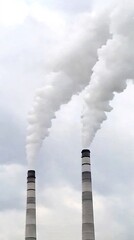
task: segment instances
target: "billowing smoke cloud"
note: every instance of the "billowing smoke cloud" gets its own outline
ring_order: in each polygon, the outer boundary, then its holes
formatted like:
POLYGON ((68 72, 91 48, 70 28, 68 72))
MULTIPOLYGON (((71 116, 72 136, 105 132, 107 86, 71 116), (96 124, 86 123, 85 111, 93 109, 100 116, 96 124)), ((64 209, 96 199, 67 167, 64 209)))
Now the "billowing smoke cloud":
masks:
POLYGON ((107 119, 106 112, 109 112, 113 109, 110 105, 110 101, 114 98, 114 94, 122 92, 126 88, 128 79, 134 79, 134 46, 133 48, 134 40, 134 4, 131 0, 120 5, 111 13, 110 20, 110 31, 112 35, 112 39, 108 40, 105 46, 103 46, 98 52, 98 61, 95 65, 93 69, 93 73, 91 77, 91 81, 89 85, 83 93, 85 102, 85 107, 83 113, 82 119, 83 125, 83 146, 88 147, 92 141, 98 129, 100 129, 102 122, 107 119))
POLYGON ((50 73, 46 77, 45 85, 41 88, 36 91, 36 93, 32 110, 29 113, 28 120, 29 126, 28 124, 27 149, 27 156, 29 164, 29 168, 33 168, 35 167, 34 163, 36 158, 36 156, 44 138, 48 136, 52 121, 55 117, 55 112, 59 110, 61 105, 66 103, 71 100, 72 95, 77 94, 84 89, 84 87, 88 84, 90 77, 92 73, 92 69, 97 60, 97 49, 106 43, 107 38, 109 38, 109 19, 107 13, 104 12, 98 15, 92 14, 85 16, 85 21, 82 21, 81 28, 76 36, 73 35, 72 42, 71 40, 60 49, 61 55, 52 65, 52 69, 50 73))

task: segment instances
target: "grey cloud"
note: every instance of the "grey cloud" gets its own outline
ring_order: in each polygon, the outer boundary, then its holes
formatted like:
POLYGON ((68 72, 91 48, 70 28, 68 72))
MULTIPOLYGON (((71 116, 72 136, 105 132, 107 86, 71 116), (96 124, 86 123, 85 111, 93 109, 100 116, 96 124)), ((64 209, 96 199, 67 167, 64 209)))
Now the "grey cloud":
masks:
POLYGON ((0 168, 0 180, 1 184, 0 191, 0 211, 11 210, 17 210, 24 209, 25 205, 24 190, 26 193, 25 189, 26 183, 26 174, 25 168, 20 165, 17 164, 3 165, 1 163, 0 168))
POLYGON ((0 108, 0 164, 5 163, 5 164, 18 163, 24 164, 26 163, 25 158, 25 136, 23 127, 20 125, 19 124, 16 118, 13 113, 12 113, 7 110, 3 110, 3 108, 0 108))
POLYGON ((58 9, 68 13, 78 13, 84 11, 89 11, 91 8, 93 1, 89 0, 91 1, 86 0, 80 1, 74 0, 70 1, 58 0, 56 1, 52 0, 45 2, 47 1, 41 0, 40 1, 41 3, 46 5, 52 8, 58 9))
MULTIPOLYGON (((76 211, 72 210, 62 202, 62 210, 57 198, 64 193, 56 190, 59 188, 66 185, 74 189, 74 195, 78 192, 78 202, 75 197, 73 202, 81 204, 80 194, 81 186, 81 164, 80 153, 81 149, 80 136, 80 126, 78 126, 79 116, 75 116, 70 112, 65 113, 61 111, 59 116, 53 125, 49 138, 45 140, 44 144, 37 163, 37 192, 38 230, 39 238, 56 239, 64 239, 69 240, 73 238, 80 240, 81 236, 81 213, 76 211), (50 187, 55 196, 51 195, 47 195, 47 191, 50 187), (40 203, 46 211, 43 214, 43 208, 40 209, 40 203), (51 209, 51 216, 46 212, 51 209), (45 196, 41 195, 45 190, 45 196), (49 202, 49 196, 51 196, 51 202, 49 202), (65 119, 60 117, 65 115, 65 119), (70 121, 66 116, 70 116, 70 121), (54 200, 57 199, 56 206, 54 200), (75 123, 71 125, 70 122, 75 123)), ((133 171, 134 167, 133 158, 133 137, 123 131, 123 127, 119 126, 122 132, 116 130, 113 119, 108 118, 108 122, 104 124, 102 129, 98 134, 91 148, 92 171, 94 196, 95 200, 97 200, 96 194, 106 200, 99 199, 99 204, 103 205, 102 211, 96 208, 95 214, 97 238, 101 240, 113 239, 126 240, 134 238, 133 231, 133 216, 134 218, 133 203, 134 199, 133 192, 133 171)), ((25 118, 24 109, 29 109, 30 101, 34 89, 39 83, 37 80, 41 81, 42 75, 39 80, 38 71, 25 75, 20 79, 21 74, 30 71, 34 65, 31 61, 31 58, 35 57, 37 49, 33 54, 34 48, 38 48, 39 45, 34 44, 30 46, 30 42, 34 36, 34 28, 32 38, 28 37, 31 26, 30 24, 27 31, 27 36, 25 53, 28 58, 23 55, 23 36, 26 31, 17 31, 18 43, 22 38, 22 43, 13 47, 16 34, 14 36, 10 46, 13 50, 10 56, 8 50, 5 60, 3 54, 0 59, 6 63, 8 61, 7 67, 1 69, 6 77, 0 79, 1 92, 2 92, 0 116, 0 157, 1 167, 4 164, 8 166, 12 163, 26 163, 24 146, 25 138, 25 126, 21 125, 20 121, 25 118), (15 102, 18 101, 17 94, 20 95, 22 105, 15 106, 15 102), (17 118, 19 110, 22 114, 20 119, 17 118), (19 69, 24 63, 24 71, 19 69), (14 101, 11 99, 14 94, 14 101), (15 63, 11 62, 14 58, 15 63), (17 56, 23 56, 22 59, 17 56), (30 52, 26 52, 30 48, 30 52), (12 89, 12 97, 10 90, 12 89), (16 76, 17 71, 17 78, 13 78, 16 76), (11 74, 14 77, 10 78, 11 74), (6 97, 8 98, 6 103, 6 97)), ((26 185, 26 169, 20 174, 16 176, 15 166, 14 165, 13 176, 8 179, 9 176, 8 172, 2 177, 3 170, 2 168, 0 183, 0 215, 2 215, 0 222, 0 237, 2 240, 13 239, 24 239, 24 223, 25 211, 19 216, 18 212, 25 207, 26 185), (9 223, 8 232, 5 228, 9 223), (15 226, 10 223, 15 222, 15 226)), ((38 56, 37 61, 40 66, 40 61, 43 57, 38 56)), ((123 114, 123 117, 131 118, 129 114, 123 114)), ((66 195, 66 199, 69 195, 67 191, 66 195)), ((77 112, 76 107, 72 109, 77 112)))
MULTIPOLYGON (((95 141, 95 144, 93 144, 92 155, 93 161, 92 166, 93 164, 94 181, 95 187, 97 191, 104 195, 111 195, 115 194, 122 195, 128 193, 126 192, 130 192, 134 181, 133 174, 133 170, 134 164, 132 160, 134 156, 133 157, 133 153, 132 149, 133 149, 132 139, 130 139, 129 145, 127 139, 122 140, 120 137, 113 133, 110 138, 105 138, 101 143, 101 138, 102 134, 100 134, 100 139, 98 136, 98 141, 95 141), (126 148, 127 145, 127 150, 126 148)), ((105 131, 104 129, 101 131, 105 131)))
POLYGON ((27 112, 29 111, 33 97, 34 92, 36 88, 40 86, 44 79, 45 73, 45 63, 47 59, 49 49, 48 45, 52 45, 54 35, 50 33, 46 25, 38 22, 35 19, 28 17, 25 21, 23 25, 11 27, 4 28, 0 27, 0 33, 1 37, 0 42, 0 84, 1 104, 3 108, 7 108, 15 112, 16 116, 20 116, 23 120, 27 118, 27 112))
MULTIPOLYGON (((66 140, 61 138, 59 141, 55 140, 53 136, 49 136, 51 137, 49 139, 45 141, 44 146, 40 154, 40 156, 37 163, 37 174, 39 174, 39 184, 41 188, 43 184, 43 187, 53 185, 56 187, 57 184, 60 184, 60 182, 64 183, 68 183, 72 186, 78 189, 80 189, 81 170, 81 150, 80 148, 78 152, 78 146, 76 141, 76 148, 75 147, 75 143, 73 147, 69 144, 70 140, 70 138, 72 139, 72 135, 69 136, 71 137, 66 140)), ((74 143, 76 140, 74 138, 74 143)))
POLYGON ((97 196, 96 197, 99 205, 99 201, 101 206, 95 209, 96 231, 96 237, 98 237, 98 235, 101 240, 105 240, 107 239, 112 240, 116 238, 125 240, 128 239, 128 236, 131 236, 133 240, 133 233, 132 229, 133 229, 132 225, 134 212, 133 211, 131 207, 133 204, 132 205, 133 199, 133 194, 128 195, 130 196, 124 196, 124 197, 113 195, 115 196, 103 197, 102 199, 97 196))
MULTIPOLYGON (((21 195, 17 194, 17 192, 12 189, 10 189, 10 191, 6 192, 6 195, 4 190, 4 194, 3 195, 3 191, 0 191, 1 198, 0 199, 0 211, 8 210, 13 209, 11 210, 16 209, 23 209, 24 203, 23 203, 21 195)), ((8 185, 4 186, 7 187, 9 189, 9 186, 8 185)))
POLYGON ((59 184, 61 183, 66 184, 67 183, 73 187, 79 190, 81 187, 81 143, 80 139, 81 139, 80 127, 79 112, 80 114, 79 98, 77 97, 66 106, 62 106, 61 111, 57 113, 57 118, 53 122, 49 137, 45 139, 42 149, 37 160, 37 170, 39 185, 42 187, 53 185, 59 184), (75 112, 72 106, 75 106, 75 110, 78 109, 75 112))
POLYGON ((45 71, 43 68, 47 59, 48 49, 49 49, 48 45, 52 45, 51 44, 53 40, 54 36, 52 32, 45 23, 40 23, 33 18, 31 17, 27 17, 23 25, 16 26, 11 28, 12 27, 8 27, 4 29, 0 28, 1 39, 0 42, 0 48, 1 54, 0 58, 1 68, 0 68, 3 74, 7 74, 3 76, 10 76, 8 75, 9 73, 11 78, 15 77, 22 74, 28 75, 27 74, 34 70, 34 73, 39 70, 41 75, 45 71), (6 69, 8 69, 8 74, 6 70, 6 69))

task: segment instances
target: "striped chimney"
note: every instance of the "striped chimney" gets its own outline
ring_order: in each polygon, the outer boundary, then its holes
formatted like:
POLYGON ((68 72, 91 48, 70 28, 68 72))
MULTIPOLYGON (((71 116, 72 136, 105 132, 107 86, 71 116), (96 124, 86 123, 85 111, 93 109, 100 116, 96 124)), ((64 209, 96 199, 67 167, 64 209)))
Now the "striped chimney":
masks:
POLYGON ((92 189, 91 174, 90 154, 90 151, 87 149, 83 149, 85 150, 82 150, 82 240, 95 240, 94 226, 93 207, 92 189))
POLYGON ((36 201, 35 184, 35 172, 34 170, 30 170, 28 171, 27 182, 27 199, 26 216, 26 223, 25 236, 25 240, 36 240, 36 201))

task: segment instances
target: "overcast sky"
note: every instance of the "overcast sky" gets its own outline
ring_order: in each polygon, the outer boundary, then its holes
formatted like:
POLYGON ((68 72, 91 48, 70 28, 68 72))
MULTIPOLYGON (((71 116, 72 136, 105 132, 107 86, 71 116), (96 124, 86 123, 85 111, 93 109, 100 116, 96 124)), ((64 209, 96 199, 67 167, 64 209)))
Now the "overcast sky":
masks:
MULTIPOLYGON (((57 53, 60 46, 70 38, 75 39, 74 29, 79 31, 81 19, 89 12, 106 7, 106 1, 95 0, 93 5, 91 0, 76 1, 52 0, 0 0, 0 240, 23 240, 25 232, 26 181, 27 167, 25 148, 27 121, 27 114, 31 107, 35 93, 36 88, 41 87, 45 81, 45 77, 48 70, 48 61, 50 65, 55 52, 57 53)), ((111 104, 113 107, 113 111, 107 114, 108 118, 102 125, 102 128, 98 132, 91 146, 92 177, 93 181, 94 207, 96 239, 101 240, 132 240, 134 237, 133 229, 134 225, 133 221, 134 217, 134 176, 133 172, 134 166, 134 153, 133 149, 134 143, 134 86, 130 80, 126 90, 120 94, 116 94, 114 99, 111 104)), ((81 96, 75 95, 69 103, 62 106, 60 110, 56 114, 56 119, 52 121, 52 126, 49 137, 45 140, 38 157, 36 165, 37 173, 37 231, 38 239, 57 240, 70 240, 74 239, 81 240, 81 123, 80 119, 83 102, 81 96)))

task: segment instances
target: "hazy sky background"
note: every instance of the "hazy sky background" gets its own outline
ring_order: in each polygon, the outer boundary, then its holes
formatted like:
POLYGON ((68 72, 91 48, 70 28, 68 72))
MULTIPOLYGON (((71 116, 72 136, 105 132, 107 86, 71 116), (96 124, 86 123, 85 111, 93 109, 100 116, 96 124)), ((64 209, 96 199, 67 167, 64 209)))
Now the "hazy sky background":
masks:
MULTIPOLYGON (((47 71, 47 62, 51 62, 51 57, 53 53, 73 32, 73 26, 79 29, 79 20, 83 17, 85 13, 93 10, 94 8, 101 9, 107 5, 106 1, 95 1, 94 4, 90 1, 85 0, 81 1, 73 0, 69 2, 61 0, 42 1, 0 0, 0 240, 23 240, 25 232, 26 181, 27 165, 25 151, 25 144, 27 121, 27 114, 32 104, 36 88, 41 87, 45 79, 45 75, 47 71)), ((94 199, 95 219, 96 239, 103 240, 130 240, 134 238, 133 227, 134 211, 133 207, 134 199, 134 194, 133 190, 134 182, 134 154, 133 150, 134 140, 134 87, 131 82, 128 82, 128 87, 123 93, 117 94, 111 105, 115 108, 112 112, 108 114, 108 120, 102 124, 102 128, 97 134, 91 147, 92 172, 94 199)), ((37 163, 37 227, 38 239, 57 240, 63 239, 68 240, 76 239, 81 240, 81 135, 81 125, 80 118, 82 106, 82 98, 75 95, 67 105, 63 105, 58 113, 50 131, 50 135, 45 141, 41 150, 37 163)))

